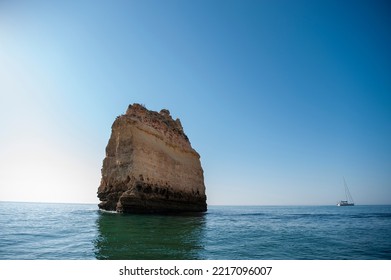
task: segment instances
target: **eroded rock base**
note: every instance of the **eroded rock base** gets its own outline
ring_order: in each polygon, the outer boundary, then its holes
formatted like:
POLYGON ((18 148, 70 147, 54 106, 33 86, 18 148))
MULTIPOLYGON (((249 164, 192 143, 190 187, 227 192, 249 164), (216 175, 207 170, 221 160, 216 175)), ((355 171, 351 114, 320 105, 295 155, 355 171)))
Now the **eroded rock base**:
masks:
POLYGON ((120 188, 115 192, 113 192, 113 188, 108 188, 108 191, 99 193, 99 198, 101 201, 98 208, 109 211, 115 211, 123 213, 153 213, 186 212, 203 212, 207 211, 206 197, 204 195, 197 193, 187 193, 180 191, 175 191, 169 187, 161 187, 143 182, 137 182, 135 186, 128 190, 122 190, 120 188))

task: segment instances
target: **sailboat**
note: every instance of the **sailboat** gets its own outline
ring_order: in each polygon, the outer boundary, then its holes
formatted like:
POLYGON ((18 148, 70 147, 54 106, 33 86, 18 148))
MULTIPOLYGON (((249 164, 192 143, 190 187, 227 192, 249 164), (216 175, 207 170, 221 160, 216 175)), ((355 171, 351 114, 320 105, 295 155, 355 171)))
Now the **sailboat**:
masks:
POLYGON ((344 179, 344 183, 345 189, 346 200, 342 200, 336 204, 338 205, 336 206, 354 206, 354 202, 347 185, 345 178, 342 179, 344 179))

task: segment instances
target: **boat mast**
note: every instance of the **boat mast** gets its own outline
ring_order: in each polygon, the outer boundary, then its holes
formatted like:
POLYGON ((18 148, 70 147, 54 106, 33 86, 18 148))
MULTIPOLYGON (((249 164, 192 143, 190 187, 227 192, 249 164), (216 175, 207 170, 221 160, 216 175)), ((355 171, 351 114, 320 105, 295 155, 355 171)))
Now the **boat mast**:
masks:
POLYGON ((348 188, 345 178, 343 177, 345 189, 345 194, 348 202, 350 203, 354 203, 353 199, 348 188))

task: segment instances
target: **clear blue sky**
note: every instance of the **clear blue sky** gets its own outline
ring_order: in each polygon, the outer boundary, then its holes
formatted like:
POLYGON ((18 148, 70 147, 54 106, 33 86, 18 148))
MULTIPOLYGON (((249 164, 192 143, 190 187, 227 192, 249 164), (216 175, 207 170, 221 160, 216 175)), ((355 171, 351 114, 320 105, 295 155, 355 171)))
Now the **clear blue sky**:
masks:
POLYGON ((193 146, 201 155, 209 204, 257 204, 262 205, 333 204, 344 198, 343 175, 357 204, 391 204, 391 5, 389 1, 200 1, 6 1, 0 1, 0 200, 71 202, 97 202, 96 193, 100 178, 100 170, 112 124, 116 116, 124 113, 129 103, 141 103, 151 110, 169 109, 174 118, 179 117, 193 146))

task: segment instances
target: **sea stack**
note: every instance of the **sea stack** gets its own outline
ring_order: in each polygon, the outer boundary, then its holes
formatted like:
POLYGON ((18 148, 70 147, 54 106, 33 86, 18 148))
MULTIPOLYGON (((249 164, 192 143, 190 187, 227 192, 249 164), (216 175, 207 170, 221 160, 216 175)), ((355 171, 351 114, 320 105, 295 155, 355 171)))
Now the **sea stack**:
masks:
POLYGON ((189 140, 184 131, 179 119, 173 120, 168 109, 162 109, 160 113, 146 109, 143 105, 133 104, 128 107, 125 115, 118 116, 112 126, 112 131, 106 150, 106 156, 103 162, 101 183, 98 189, 98 196, 100 200, 99 208, 105 210, 130 213, 188 212, 203 212, 207 210, 206 198, 203 171, 200 161, 200 155, 192 148, 189 140))

